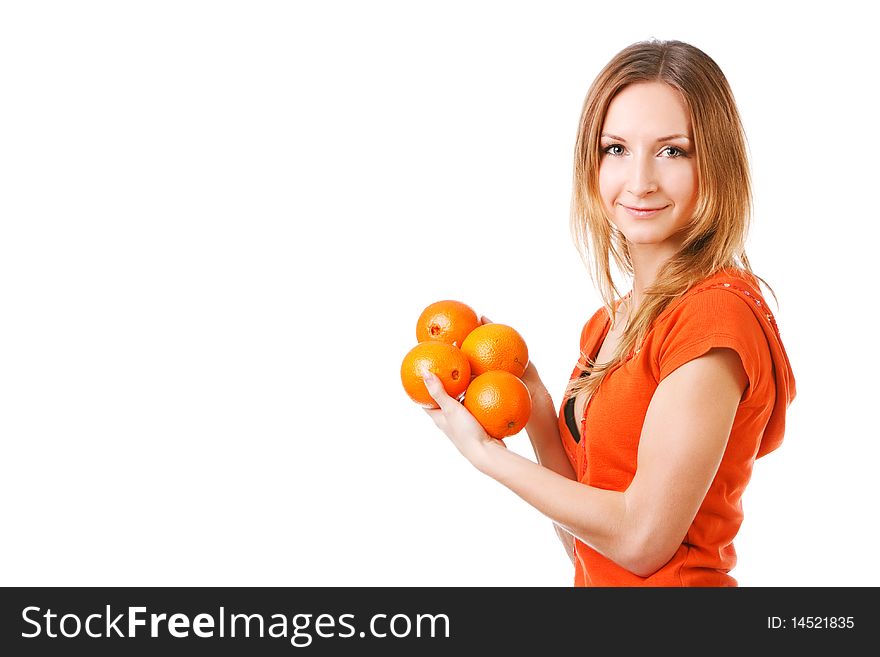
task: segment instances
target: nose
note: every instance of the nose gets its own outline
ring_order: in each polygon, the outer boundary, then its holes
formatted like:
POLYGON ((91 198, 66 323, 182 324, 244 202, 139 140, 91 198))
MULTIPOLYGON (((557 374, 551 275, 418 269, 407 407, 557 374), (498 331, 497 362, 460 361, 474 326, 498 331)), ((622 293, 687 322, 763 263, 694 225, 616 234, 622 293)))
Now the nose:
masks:
POLYGON ((627 191, 637 197, 643 197, 657 190, 658 186, 654 164, 654 158, 649 155, 636 157, 632 160, 627 191))

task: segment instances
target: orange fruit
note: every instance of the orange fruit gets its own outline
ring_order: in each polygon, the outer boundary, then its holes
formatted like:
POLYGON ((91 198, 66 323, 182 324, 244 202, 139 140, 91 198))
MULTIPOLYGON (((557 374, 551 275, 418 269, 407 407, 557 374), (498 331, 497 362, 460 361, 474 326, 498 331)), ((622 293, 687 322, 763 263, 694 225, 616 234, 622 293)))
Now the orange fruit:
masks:
POLYGON ((426 408, 435 408, 439 407, 427 391, 422 378, 422 369, 426 367, 441 380, 447 393, 454 398, 458 398, 466 389, 470 381, 470 366, 468 360, 458 347, 438 341, 429 341, 416 344, 404 357, 401 367, 401 378, 404 389, 413 401, 426 408))
POLYGON ((500 370, 493 370, 482 373, 472 380, 466 391, 463 404, 478 421, 487 433, 494 438, 501 439, 518 433, 528 421, 531 411, 531 398, 527 387, 519 378, 508 372, 500 370))
POLYGON ((500 370, 508 372, 518 377, 522 377, 528 364, 528 348, 522 336, 513 328, 503 324, 491 323, 477 327, 468 334, 461 346, 462 350, 470 362, 472 375, 478 375, 491 370, 500 370))
POLYGON ((466 336, 474 329, 480 325, 480 320, 475 311, 468 305, 462 302, 453 300, 441 300, 428 305, 419 316, 416 327, 416 337, 418 342, 437 341, 448 343, 460 347, 466 336))

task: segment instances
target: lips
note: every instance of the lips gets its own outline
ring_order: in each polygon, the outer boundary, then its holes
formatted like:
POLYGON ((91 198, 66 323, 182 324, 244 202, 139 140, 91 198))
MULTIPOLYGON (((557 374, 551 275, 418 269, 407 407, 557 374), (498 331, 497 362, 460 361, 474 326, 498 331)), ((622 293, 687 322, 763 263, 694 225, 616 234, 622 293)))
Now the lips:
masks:
POLYGON ((642 218, 652 216, 663 210, 669 206, 664 206, 652 208, 644 208, 632 207, 621 205, 627 212, 633 216, 642 218))

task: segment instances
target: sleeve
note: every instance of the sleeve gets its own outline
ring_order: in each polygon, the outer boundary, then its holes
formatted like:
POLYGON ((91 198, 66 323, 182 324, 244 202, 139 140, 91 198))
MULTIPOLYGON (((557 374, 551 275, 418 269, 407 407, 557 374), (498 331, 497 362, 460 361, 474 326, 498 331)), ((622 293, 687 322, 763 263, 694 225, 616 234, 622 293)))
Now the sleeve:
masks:
POLYGON ((706 353, 713 348, 723 347, 733 349, 740 357, 749 382, 744 402, 748 401, 758 388, 765 387, 768 367, 772 369, 772 360, 764 331, 748 302, 733 290, 716 288, 698 292, 682 300, 671 312, 665 322, 665 329, 657 349, 658 383, 682 365, 706 353))

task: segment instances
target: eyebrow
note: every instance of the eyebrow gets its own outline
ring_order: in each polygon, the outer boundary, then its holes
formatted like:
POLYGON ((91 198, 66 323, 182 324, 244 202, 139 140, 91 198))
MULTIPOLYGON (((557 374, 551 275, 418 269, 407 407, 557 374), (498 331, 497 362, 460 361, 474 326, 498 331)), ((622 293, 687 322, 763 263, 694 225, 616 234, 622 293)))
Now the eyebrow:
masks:
MULTIPOLYGON (((656 141, 659 142, 669 141, 677 139, 682 139, 686 140, 691 141, 690 136, 683 134, 674 134, 666 136, 657 139, 656 141)), ((606 133, 602 133, 601 136, 603 138, 607 138, 626 143, 626 141, 624 138, 614 135, 606 133)))

